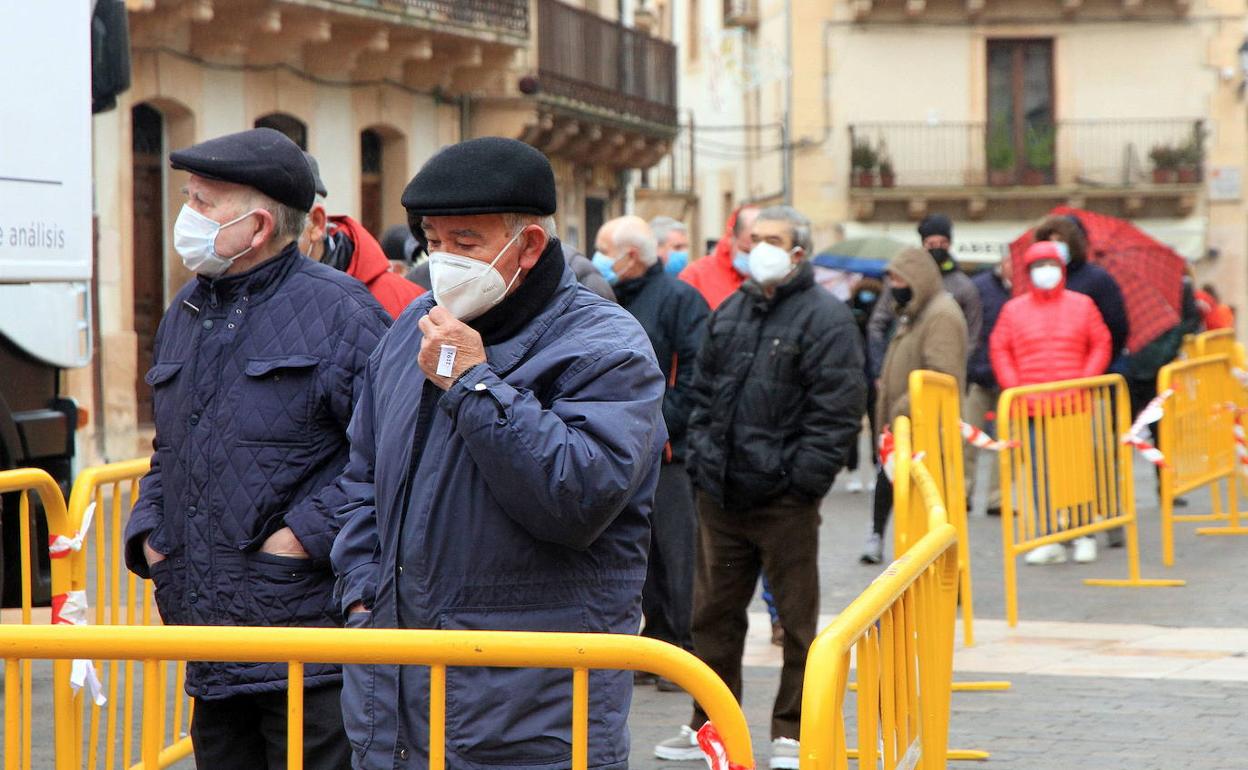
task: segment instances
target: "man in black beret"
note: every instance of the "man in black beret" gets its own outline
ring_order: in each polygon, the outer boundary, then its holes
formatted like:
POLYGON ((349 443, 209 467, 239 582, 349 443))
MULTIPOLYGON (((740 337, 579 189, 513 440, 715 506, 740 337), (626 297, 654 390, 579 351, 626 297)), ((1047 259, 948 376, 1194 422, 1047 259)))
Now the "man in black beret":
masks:
MULTIPOLYGON (((327 266, 304 258, 296 244, 315 193, 314 177, 300 149, 280 132, 262 128, 217 138, 171 154, 172 167, 190 172, 185 205, 174 226, 174 246, 196 277, 178 293, 161 321, 146 382, 153 388, 156 432, 151 467, 125 530, 128 569, 154 581, 157 606, 165 623, 195 625, 338 626, 342 618, 333 606, 329 552, 336 530, 333 515, 345 499, 333 482, 347 460, 347 431, 367 358, 388 326, 389 318, 360 282, 327 266)), ((196 699, 191 731, 198 768, 285 768, 287 677, 285 665, 191 662, 186 671, 186 691, 196 699)), ((351 764, 340 708, 341 672, 337 665, 307 664, 304 687, 304 767, 339 770, 351 764)))
MULTIPOLYGON (((343 526, 333 548, 338 599, 351 627, 533 630, 637 634, 651 513, 666 432, 662 414, 664 383, 650 341, 632 315, 577 284, 554 234, 555 182, 548 159, 532 147, 511 139, 481 138, 450 146, 429 159, 402 195, 410 217, 419 216, 429 244, 432 292, 409 305, 372 357, 351 432, 351 459, 339 483, 349 500, 338 514, 343 526)), ((491 766, 562 768, 571 765, 571 671, 456 667, 447 671, 446 766, 455 770, 491 766)), ((359 768, 392 768, 397 757, 423 767, 428 753, 429 678, 421 668, 348 666, 344 673, 343 712, 359 768)), ((627 672, 593 672, 591 710, 594 732, 588 765, 606 770, 623 770, 628 762, 627 719, 633 676, 627 672)))

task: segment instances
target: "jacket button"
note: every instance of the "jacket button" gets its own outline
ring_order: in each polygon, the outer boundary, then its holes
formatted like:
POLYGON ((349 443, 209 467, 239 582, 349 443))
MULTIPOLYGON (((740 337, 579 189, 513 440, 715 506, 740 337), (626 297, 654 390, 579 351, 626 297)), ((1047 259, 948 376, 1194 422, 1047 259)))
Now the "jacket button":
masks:
POLYGON ((186 515, 189 517, 194 517, 197 513, 197 506, 193 505, 189 505, 186 510, 186 515))
POLYGON ((211 330, 214 325, 213 319, 205 319, 202 324, 203 328, 207 330, 211 330))
POLYGON ((199 597, 196 592, 192 591, 188 597, 188 602, 192 604, 197 603, 199 597))
POLYGON ((399 760, 407 761, 409 754, 408 748, 404 746, 399 746, 397 752, 399 760))
POLYGON ((190 416, 189 421, 191 425, 197 425, 200 418, 198 413, 192 413, 190 416))

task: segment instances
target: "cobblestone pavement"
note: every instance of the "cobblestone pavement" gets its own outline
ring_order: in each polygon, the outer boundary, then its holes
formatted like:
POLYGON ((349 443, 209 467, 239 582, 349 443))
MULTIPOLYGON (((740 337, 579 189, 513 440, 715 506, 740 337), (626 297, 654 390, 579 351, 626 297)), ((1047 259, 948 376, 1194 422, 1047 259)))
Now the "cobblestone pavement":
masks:
MULTIPOLYGON (((1157 499, 1151 467, 1136 462, 1142 576, 1183 578, 1188 584, 1180 588, 1108 588, 1083 586, 1083 577, 1126 577, 1126 549, 1106 549, 1103 537, 1097 563, 1019 568, 1020 625, 1012 630, 1005 625, 999 519, 984 516, 982 499, 970 518, 976 645, 968 650, 959 643, 955 659, 955 679, 1009 679, 1010 691, 954 693, 950 747, 982 749, 992 754, 985 766, 1014 770, 1081 768, 1178 770, 1184 768, 1248 769, 1248 746, 1239 727, 1248 704, 1248 595, 1241 589, 1248 576, 1248 538, 1196 536, 1196 524, 1176 524, 1176 564, 1171 569, 1161 566, 1157 499)), ((871 493, 848 494, 843 476, 822 505, 821 553, 822 627, 883 569, 856 561, 868 528, 871 493)), ((744 702, 760 767, 766 767, 770 704, 778 682, 779 650, 768 645, 765 609, 757 599, 752 607, 744 702)), ((672 735, 689 714, 688 697, 638 687, 633 705, 633 767, 677 769, 696 765, 653 760, 652 744, 672 735)), ((1207 494, 1192 494, 1185 512, 1197 513, 1211 510, 1207 494)))

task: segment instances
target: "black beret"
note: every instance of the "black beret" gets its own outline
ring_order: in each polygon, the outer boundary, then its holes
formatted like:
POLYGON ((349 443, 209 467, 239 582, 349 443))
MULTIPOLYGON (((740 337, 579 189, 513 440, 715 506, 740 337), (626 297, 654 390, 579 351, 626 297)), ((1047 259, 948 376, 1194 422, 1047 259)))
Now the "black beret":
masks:
POLYGON ((302 150, 284 134, 271 128, 257 128, 215 138, 172 153, 170 159, 172 168, 188 171, 202 177, 251 187, 281 203, 304 212, 311 210, 316 192, 315 179, 302 150))
POLYGON ((952 240, 952 223, 948 216, 941 214, 932 214, 925 217, 919 224, 918 229, 921 238, 925 239, 930 236, 935 235, 941 235, 952 240))
POLYGON ((319 174, 319 165, 314 156, 305 151, 303 153, 310 167, 313 176, 315 193, 323 198, 328 196, 327 189, 319 174))
POLYGON ((483 137, 448 146, 429 159, 407 186, 402 196, 402 204, 412 213, 427 216, 443 216, 512 213, 548 216, 556 212, 556 189, 553 171, 549 161, 540 151, 520 141, 499 137, 483 137))

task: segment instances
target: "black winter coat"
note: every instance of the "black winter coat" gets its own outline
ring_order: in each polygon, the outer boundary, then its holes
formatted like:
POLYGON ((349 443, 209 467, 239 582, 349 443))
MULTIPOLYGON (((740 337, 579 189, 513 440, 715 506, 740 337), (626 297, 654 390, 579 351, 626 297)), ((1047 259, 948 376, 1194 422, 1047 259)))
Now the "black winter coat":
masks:
POLYGON ((705 322, 710 311, 706 302, 694 287, 666 273, 662 262, 657 262, 646 273, 635 279, 617 284, 614 288, 619 303, 638 320, 649 338, 667 384, 663 401, 663 413, 669 436, 672 461, 682 461, 686 454, 686 437, 697 356, 705 330, 705 322))
POLYGON ((983 313, 980 337, 978 341, 972 341, 973 349, 967 365, 967 380, 990 390, 998 389, 998 385, 989 358, 989 340, 1003 306, 1011 297, 1010 289, 1006 287, 999 276, 993 270, 985 270, 973 277, 972 282, 979 293, 983 313))
POLYGON ((770 300, 753 281, 748 281, 711 314, 693 385, 693 408, 689 425, 689 466, 695 486, 724 508, 743 509, 766 503, 788 494, 815 501, 827 492, 846 459, 847 447, 860 428, 866 393, 862 354, 853 317, 846 305, 814 283, 812 266, 804 261, 791 281, 779 286, 770 300))
POLYGON ((1129 323, 1122 292, 1115 279, 1100 266, 1083 261, 1079 262, 1072 261, 1066 268, 1066 288, 1089 297, 1093 300, 1111 334, 1111 362, 1124 354, 1129 333, 1129 323))
MULTIPOLYGON (((127 567, 144 578, 150 573, 141 547, 145 539, 166 558, 150 568, 157 604, 164 623, 186 625, 333 626, 342 622, 331 598, 335 579, 328 558, 338 528, 333 515, 346 499, 333 483, 348 461, 347 427, 358 399, 367 358, 389 326, 389 317, 361 282, 328 266, 305 258, 292 243, 284 252, 246 272, 213 280, 199 276, 180 291, 163 317, 156 336, 153 365, 145 380, 153 388, 156 433, 150 472, 142 479, 140 496, 125 530, 127 567), (290 528, 311 557, 299 559, 260 553, 262 542, 282 526, 290 528)), ((286 665, 194 662, 187 667, 186 690, 195 697, 210 699, 286 689, 286 665)), ((339 679, 338 666, 308 664, 305 681, 309 687, 339 679)))

